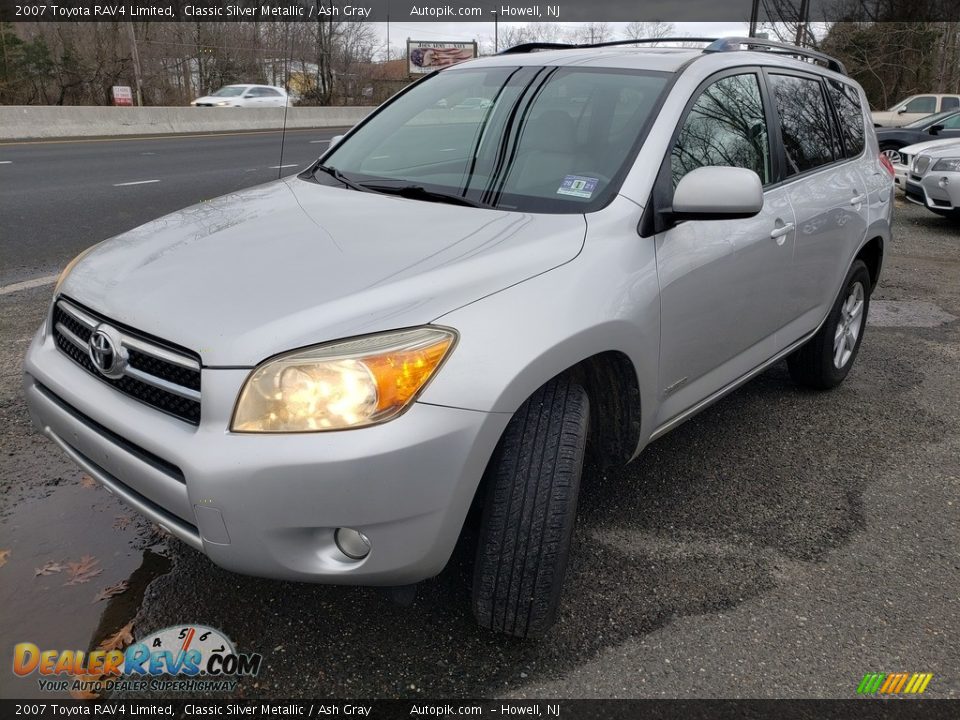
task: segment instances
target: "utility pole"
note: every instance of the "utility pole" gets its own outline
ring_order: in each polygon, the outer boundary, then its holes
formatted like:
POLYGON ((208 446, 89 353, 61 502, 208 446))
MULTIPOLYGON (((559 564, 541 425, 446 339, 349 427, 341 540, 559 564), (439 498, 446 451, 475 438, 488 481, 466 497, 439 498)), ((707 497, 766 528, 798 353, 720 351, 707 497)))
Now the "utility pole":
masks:
POLYGON ((801 0, 801 3, 799 13, 799 18, 796 35, 795 44, 802 47, 805 43, 807 34, 806 30, 809 20, 810 9, 809 0, 801 0))
POLYGON ((752 38, 756 36, 758 22, 759 8, 760 0, 752 0, 752 4, 748 36, 752 38))
POLYGON ((386 52, 386 60, 388 64, 390 61, 390 5, 389 0, 387 0, 386 30, 387 43, 386 52))
POLYGON ((136 90, 137 105, 143 107, 141 69, 137 43, 133 24, 132 21, 126 23, 130 37, 132 58, 133 60, 135 80, 136 90))
POLYGON ((494 18, 495 34, 495 54, 497 54, 499 50, 498 49, 498 11, 493 11, 494 18))

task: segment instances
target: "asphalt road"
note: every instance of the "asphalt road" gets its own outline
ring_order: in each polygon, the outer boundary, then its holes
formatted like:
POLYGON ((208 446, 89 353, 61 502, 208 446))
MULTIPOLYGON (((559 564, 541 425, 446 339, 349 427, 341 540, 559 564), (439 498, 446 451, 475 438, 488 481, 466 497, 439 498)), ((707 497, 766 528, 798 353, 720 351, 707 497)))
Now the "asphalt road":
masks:
MULTIPOLYGON (((0 570, 0 658, 8 657, 14 638, 56 648, 93 646, 132 618, 136 635, 188 621, 222 629, 242 651, 263 652, 266 662, 258 678, 241 682, 244 697, 851 697, 866 672, 932 672, 927 697, 960 697, 960 234, 958 227, 917 207, 897 205, 896 229, 857 364, 843 386, 830 393, 807 392, 793 385, 781 363, 646 450, 634 464, 604 475, 588 467, 560 621, 544 640, 520 642, 477 629, 468 607, 469 547, 464 544, 442 575, 423 584, 412 608, 394 605, 376 590, 283 583, 235 575, 215 567, 204 556, 173 540, 167 544, 100 489, 87 488, 61 452, 30 428, 19 389, 19 361, 49 301, 50 287, 0 295, 0 423, 4 429, 0 468, 0 550, 11 550, 0 570), (45 563, 95 555, 104 572, 83 585, 64 586, 64 574, 34 575, 45 563), (128 578, 129 588, 107 602, 91 602, 97 590, 128 578)), ((1 672, 0 695, 39 695, 34 685, 1 672)), ((71 215, 44 218, 51 237, 69 236, 76 225, 71 215)), ((174 204, 165 193, 181 191, 171 181, 152 200, 158 213, 174 204)), ((49 251, 51 260, 70 254, 60 247, 49 251)), ((146 176, 116 174, 111 180, 146 176)))
POLYGON ((287 176, 310 163, 325 150, 331 137, 345 130, 332 128, 320 130, 289 130, 284 136, 280 131, 189 136, 0 144, 0 286, 56 272, 83 248, 165 214, 214 197, 275 179, 280 171, 287 176))

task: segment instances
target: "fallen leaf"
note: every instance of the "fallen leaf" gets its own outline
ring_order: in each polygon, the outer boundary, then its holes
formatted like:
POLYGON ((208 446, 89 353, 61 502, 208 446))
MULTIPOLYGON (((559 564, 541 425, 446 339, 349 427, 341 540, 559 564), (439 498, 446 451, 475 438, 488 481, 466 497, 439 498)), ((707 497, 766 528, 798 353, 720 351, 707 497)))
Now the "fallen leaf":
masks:
POLYGON ((128 589, 128 581, 122 581, 102 589, 94 598, 93 603, 109 599, 124 592, 128 589))
POLYGON ((9 555, 10 557, 11 551, 9 550, 0 550, 0 567, 4 566, 7 562, 9 555))
MULTIPOLYGON (((123 650, 127 646, 133 643, 134 639, 132 633, 133 623, 132 621, 107 638, 99 644, 98 649, 105 651, 123 650)), ((99 699, 100 695, 95 689, 86 690, 77 689, 69 691, 72 698, 82 700, 92 700, 99 699)), ((74 678, 82 683, 93 683, 103 680, 106 675, 100 674, 86 674, 74 678)), ((117 584, 126 585, 126 581, 117 584)))
POLYGON ((35 568, 35 576, 48 576, 55 573, 59 573, 67 569, 67 566, 62 563, 54 561, 50 561, 40 568, 35 568))
POLYGON ((127 515, 119 515, 116 516, 113 524, 113 528, 119 530, 124 530, 131 524, 132 520, 131 516, 127 515))
MULTIPOLYGON (((88 690, 76 689, 70 689, 70 696, 75 699, 82 700, 94 700, 99 699, 100 695, 96 690, 92 689, 88 690)), ((75 683, 94 683, 103 679, 103 674, 86 674, 77 676, 73 679, 75 683)))
POLYGON ((97 487, 97 483, 89 474, 85 474, 81 476, 80 481, 81 486, 88 489, 93 489, 97 487))
POLYGON ((102 573, 102 568, 95 568, 99 561, 93 556, 83 556, 80 561, 76 563, 72 562, 68 563, 71 579, 63 585, 74 585, 88 582, 94 577, 102 573))
POLYGON ((115 633, 102 641, 99 645, 99 649, 106 651, 118 650, 122 650, 129 645, 133 643, 134 639, 132 633, 133 623, 132 621, 115 633))

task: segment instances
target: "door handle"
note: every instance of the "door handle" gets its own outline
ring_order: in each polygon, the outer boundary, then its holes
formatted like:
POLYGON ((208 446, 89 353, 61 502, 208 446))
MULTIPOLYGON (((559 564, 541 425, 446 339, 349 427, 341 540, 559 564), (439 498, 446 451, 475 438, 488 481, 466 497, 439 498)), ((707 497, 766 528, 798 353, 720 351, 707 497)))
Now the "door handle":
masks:
POLYGON ((854 196, 850 201, 850 205, 855 206, 861 204, 867 200, 867 194, 860 194, 854 196))
POLYGON ((770 237, 776 240, 778 245, 783 245, 785 241, 785 236, 795 229, 794 223, 787 223, 779 227, 774 228, 770 233, 770 237))

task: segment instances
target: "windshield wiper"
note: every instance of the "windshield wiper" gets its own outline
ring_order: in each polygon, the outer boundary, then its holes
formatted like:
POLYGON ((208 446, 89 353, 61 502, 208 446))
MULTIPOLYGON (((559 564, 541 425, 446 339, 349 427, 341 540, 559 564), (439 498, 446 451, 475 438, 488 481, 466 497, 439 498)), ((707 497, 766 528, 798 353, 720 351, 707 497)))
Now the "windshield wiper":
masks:
POLYGON ((422 186, 414 184, 392 185, 373 183, 363 183, 362 187, 368 190, 388 194, 398 195, 410 199, 414 199, 445 203, 478 208, 490 208, 490 205, 469 199, 459 195, 429 190, 422 186))
POLYGON ((345 176, 339 169, 318 163, 313 170, 313 175, 318 171, 326 173, 339 182, 351 189, 362 192, 369 192, 373 190, 359 184, 345 176))

